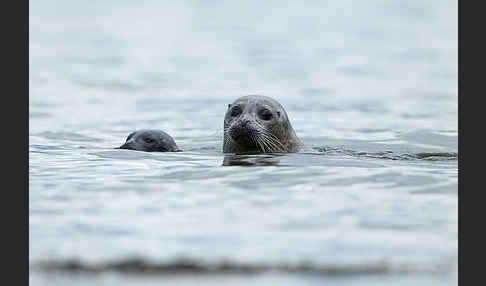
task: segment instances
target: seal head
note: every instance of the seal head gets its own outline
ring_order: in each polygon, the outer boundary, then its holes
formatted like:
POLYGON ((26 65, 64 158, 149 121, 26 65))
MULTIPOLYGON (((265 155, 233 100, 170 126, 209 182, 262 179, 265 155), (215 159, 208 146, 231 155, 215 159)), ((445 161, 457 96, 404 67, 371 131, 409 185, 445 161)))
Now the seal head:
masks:
POLYGON ((275 100, 269 97, 258 95, 247 95, 239 98, 229 105, 224 120, 224 132, 223 153, 269 153, 296 152, 301 144, 299 139, 296 134, 291 125, 287 114, 282 105, 275 100))
POLYGON ((173 138, 168 134, 160 130, 139 130, 129 134, 127 138, 125 143, 117 149, 126 149, 142 151, 151 152, 177 152, 181 151, 176 144, 173 138))

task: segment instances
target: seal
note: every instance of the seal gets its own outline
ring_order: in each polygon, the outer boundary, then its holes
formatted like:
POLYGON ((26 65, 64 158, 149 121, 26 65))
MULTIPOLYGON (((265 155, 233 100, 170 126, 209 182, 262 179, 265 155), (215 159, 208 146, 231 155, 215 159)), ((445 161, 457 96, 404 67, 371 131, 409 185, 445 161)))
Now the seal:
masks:
POLYGON ((256 95, 248 95, 239 98, 229 105, 224 120, 224 130, 223 153, 274 153, 297 152, 302 144, 292 127, 287 114, 282 105, 274 99, 266 96, 256 95))
POLYGON ((133 132, 129 134, 124 144, 116 149, 126 149, 142 151, 151 152, 178 152, 183 150, 179 149, 174 140, 171 136, 163 131, 159 130, 153 130, 146 129, 133 132))

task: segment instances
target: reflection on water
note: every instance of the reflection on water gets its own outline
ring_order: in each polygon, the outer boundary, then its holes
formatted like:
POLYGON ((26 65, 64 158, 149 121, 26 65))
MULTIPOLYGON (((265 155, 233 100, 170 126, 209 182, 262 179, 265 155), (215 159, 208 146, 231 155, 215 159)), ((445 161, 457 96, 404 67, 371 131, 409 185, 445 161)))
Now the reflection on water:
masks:
POLYGON ((234 154, 230 155, 225 155, 222 166, 279 166, 280 164, 278 157, 284 155, 278 154, 268 154, 262 155, 264 154, 254 155, 243 155, 234 154))

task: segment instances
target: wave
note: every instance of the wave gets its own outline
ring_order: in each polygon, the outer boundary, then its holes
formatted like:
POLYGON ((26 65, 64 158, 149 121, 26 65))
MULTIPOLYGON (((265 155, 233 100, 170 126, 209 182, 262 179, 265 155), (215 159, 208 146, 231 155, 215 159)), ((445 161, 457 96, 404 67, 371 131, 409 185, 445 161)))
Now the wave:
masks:
POLYGON ((313 147, 312 149, 321 153, 330 154, 338 154, 351 156, 356 157, 365 157, 381 159, 398 160, 427 160, 431 161, 452 160, 458 160, 458 152, 430 152, 408 153, 400 153, 391 151, 373 152, 368 152, 345 149, 333 147, 313 147))

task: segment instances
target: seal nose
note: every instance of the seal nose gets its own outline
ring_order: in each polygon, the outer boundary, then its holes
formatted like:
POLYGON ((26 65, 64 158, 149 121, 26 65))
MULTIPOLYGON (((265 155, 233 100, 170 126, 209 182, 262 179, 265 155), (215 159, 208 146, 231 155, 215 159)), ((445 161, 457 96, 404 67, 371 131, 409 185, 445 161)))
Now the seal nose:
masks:
POLYGON ((119 147, 114 149, 130 149, 130 145, 127 143, 124 144, 119 147))
POLYGON ((126 141, 123 145, 117 148, 118 149, 133 149, 133 144, 134 140, 132 137, 131 139, 126 141))
POLYGON ((242 119, 241 123, 241 127, 245 127, 249 124, 250 120, 248 119, 242 119))

